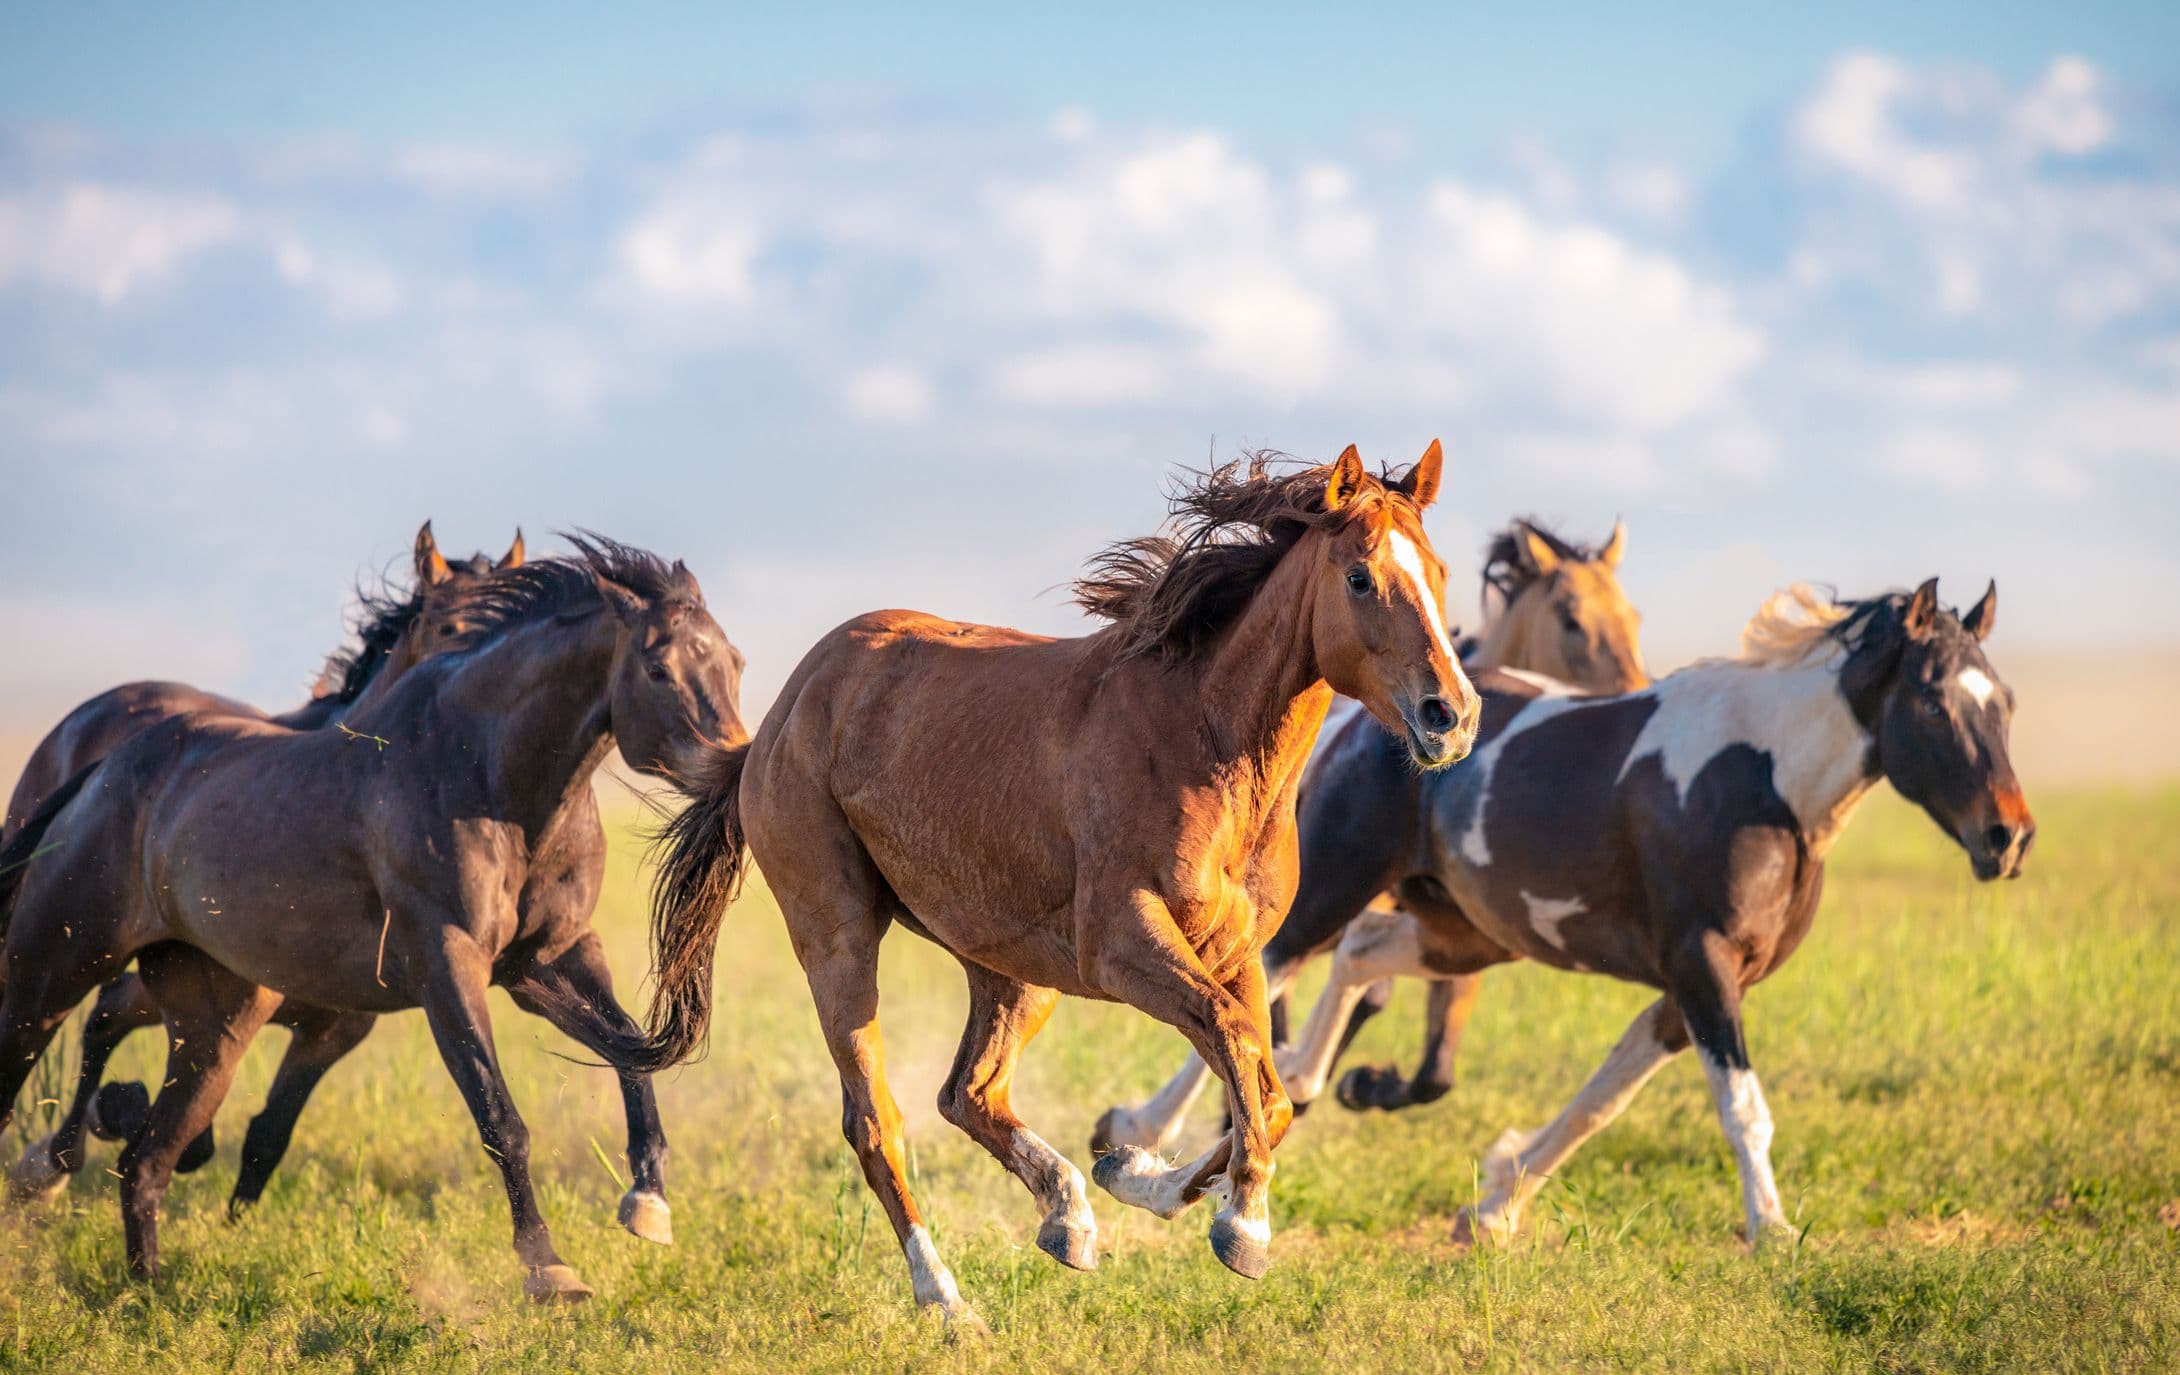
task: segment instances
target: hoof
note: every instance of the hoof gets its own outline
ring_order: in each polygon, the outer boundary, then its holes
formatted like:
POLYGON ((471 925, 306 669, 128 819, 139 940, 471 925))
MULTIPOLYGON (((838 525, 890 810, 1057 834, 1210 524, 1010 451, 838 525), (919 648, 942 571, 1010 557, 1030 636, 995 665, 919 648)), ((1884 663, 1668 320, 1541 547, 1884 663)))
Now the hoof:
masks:
POLYGON ((1270 1269, 1269 1229, 1267 1224, 1254 1223, 1236 1214, 1222 1212, 1214 1217, 1209 1234, 1211 1248, 1218 1259, 1236 1274, 1251 1280, 1261 1279, 1270 1269))
POLYGON ((1515 1220, 1504 1214, 1492 1218, 1481 1218, 1474 1206, 1465 1206, 1457 1213, 1450 1240, 1455 1252, 1464 1254, 1482 1245, 1502 1245, 1511 1241, 1515 1231, 1515 1220))
POLYGON ((1093 1156, 1101 1159, 1115 1150, 1121 1143, 1114 1136, 1114 1117, 1121 1109, 1109 1108, 1097 1118, 1090 1141, 1090 1146, 1093 1156))
POLYGON ((1063 1220, 1049 1217, 1040 1227, 1037 1237, 1037 1244, 1041 1250, 1068 1268, 1080 1271, 1094 1271, 1098 1262, 1095 1226, 1070 1226, 1063 1220))
POLYGON ((178 1160, 175 1170, 177 1174, 194 1173, 212 1160, 216 1152, 216 1143, 212 1128, 208 1127, 189 1143, 178 1160))
POLYGON ((32 1144, 8 1174, 7 1191, 10 1201, 19 1204, 44 1204, 57 1199, 67 1187, 72 1175, 60 1166, 54 1155, 51 1135, 32 1144))
POLYGON ((148 1120, 151 1099, 147 1089, 141 1082, 117 1081, 102 1086, 94 1096, 86 1124, 98 1139, 114 1142, 129 1142, 142 1132, 148 1120))
POLYGON ((671 1210, 666 1200, 658 1193, 647 1190, 630 1190, 620 1201, 618 1215, 619 1225, 638 1238, 664 1246, 673 1245, 673 1236, 671 1210))
POLYGON ((227 1209, 227 1218, 230 1224, 240 1223, 256 1205, 258 1200, 255 1196, 234 1195, 230 1198, 227 1209))
POLYGON ((1146 1152, 1135 1146, 1108 1146, 1093 1162, 1092 1181, 1109 1193, 1114 1192, 1116 1184, 1129 1175, 1143 1172, 1155 1168, 1157 1161, 1146 1152))
POLYGON ((990 1328, 973 1307, 966 1303, 957 1301, 954 1305, 937 1307, 942 1318, 944 1336, 949 1342, 978 1341, 989 1339, 992 1335, 990 1328))
POLYGON ((1395 1105, 1398 1090, 1405 1087, 1405 1080, 1393 1066, 1365 1066, 1355 1068, 1342 1075, 1336 1086, 1335 1095, 1341 1106, 1352 1111, 1387 1109, 1395 1105))
POLYGON ((582 1302, 593 1296, 593 1290, 582 1282, 572 1267, 563 1263, 532 1267, 526 1273, 524 1287, 525 1296, 537 1304, 573 1304, 582 1302))

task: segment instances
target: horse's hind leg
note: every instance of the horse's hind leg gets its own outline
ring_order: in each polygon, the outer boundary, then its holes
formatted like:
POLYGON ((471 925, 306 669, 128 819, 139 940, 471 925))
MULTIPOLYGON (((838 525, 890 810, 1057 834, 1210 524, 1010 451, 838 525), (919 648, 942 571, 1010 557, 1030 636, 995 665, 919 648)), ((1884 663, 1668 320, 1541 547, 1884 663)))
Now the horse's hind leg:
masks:
POLYGON ((237 1218, 256 1203, 288 1148, 298 1118, 324 1074, 364 1040, 378 1020, 374 1014, 298 1008, 291 1004, 283 1009, 282 1018, 291 1020, 292 1038, 270 1086, 264 1107, 253 1118, 246 1133, 237 1179, 229 1201, 229 1219, 237 1218))
POLYGON ((593 1292, 558 1255, 537 1204, 529 1168, 529 1132, 511 1098, 497 1058, 486 996, 491 976, 491 960, 473 938, 451 920, 432 933, 433 948, 420 959, 403 963, 424 965, 419 995, 442 1059, 470 1109, 484 1147, 500 1167, 511 1210, 515 1248, 525 1267, 525 1293, 536 1302, 580 1302, 593 1292))
POLYGON ((1011 1082, 1021 1048, 1043 1027, 1059 997, 1055 990, 1020 983, 965 961, 971 1000, 969 1016, 951 1073, 939 1096, 940 1113, 979 1143, 1022 1181, 1046 1211, 1037 1239, 1039 1247, 1060 1262, 1079 1271, 1096 1268, 1096 1224, 1079 1170, 1013 1114, 1010 1098, 1011 1082))
MULTIPOLYGON (((614 996, 610 970, 596 934, 589 933, 551 962, 533 962, 506 986, 517 1004, 545 1018, 568 1036, 602 1053, 615 1041, 641 1036, 642 1031, 614 996)), ((618 1205, 619 1223, 634 1236, 666 1246, 673 1243, 672 1216, 665 1194, 666 1141, 650 1076, 621 1073, 618 1077, 627 1125, 627 1154, 632 1183, 618 1205)))
POLYGON ((138 976, 128 973, 103 985, 85 1022, 77 1084, 68 1113, 51 1135, 31 1145, 10 1173, 10 1190, 20 1197, 50 1198, 56 1196, 84 1163, 82 1141, 86 1130, 105 1139, 127 1139, 141 1129, 150 1098, 141 1084, 130 1085, 140 1103, 132 1104, 133 1112, 124 1111, 111 1132, 99 1117, 108 1100, 118 1095, 101 1092, 101 1080, 114 1049, 135 1030, 160 1025, 160 1012, 138 976))
POLYGON ((128 1262, 132 1275, 145 1279, 158 1274, 157 1227, 161 1203, 178 1161, 210 1125, 246 1049, 279 1003, 279 995, 244 980, 193 948, 169 944, 145 951, 138 965, 166 1017, 170 1039, 167 1075, 143 1132, 124 1148, 118 1168, 128 1262))

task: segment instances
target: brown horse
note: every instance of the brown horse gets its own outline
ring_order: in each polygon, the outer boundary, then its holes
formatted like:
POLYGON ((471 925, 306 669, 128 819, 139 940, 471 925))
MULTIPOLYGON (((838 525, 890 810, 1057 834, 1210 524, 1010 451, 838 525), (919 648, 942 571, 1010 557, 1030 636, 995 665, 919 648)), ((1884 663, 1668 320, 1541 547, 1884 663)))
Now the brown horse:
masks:
MULTIPOLYGON (((284 994, 315 1006, 369 1014, 420 1006, 506 1185, 527 1292, 540 1300, 584 1298, 590 1291, 556 1253, 529 1179, 528 1135, 497 1065, 484 990, 493 983, 588 1047, 641 1036, 618 1004, 588 913, 598 871, 585 858, 602 846, 590 778, 614 744, 637 770, 672 777, 744 735, 736 705, 741 664, 684 567, 596 537, 576 541, 582 557, 540 560, 484 580, 468 593, 475 645, 431 657, 347 719, 353 732, 300 732, 228 716, 187 716, 144 731, 59 790, 0 855, 0 929, 8 961, 0 1008, 0 1103, 11 1103, 29 1069, 82 993, 134 956, 170 1027, 169 1078, 119 1169, 130 1266, 140 1276, 157 1273, 157 1208, 182 1151, 211 1120, 244 1050, 284 994), (532 901, 539 885, 578 892, 580 902, 532 901)), ((664 1163, 655 1115, 644 1123, 646 1158, 638 1169, 664 1163)))
MULTIPOLYGON (((1590 691, 1633 691, 1649 684, 1638 646, 1640 618, 1620 587, 1616 573, 1626 546, 1625 527, 1617 522, 1608 542, 1592 550, 1563 539, 1532 518, 1517 518, 1490 540, 1482 572, 1485 625, 1477 639, 1462 644, 1464 670, 1515 669, 1544 674, 1590 691)), ((1327 758, 1341 749, 1378 743, 1379 730, 1350 702, 1333 707, 1302 781, 1302 809, 1323 805, 1354 829, 1392 831, 1411 824, 1385 789, 1340 789, 1336 796, 1317 798, 1324 780, 1349 778, 1327 758)), ((1286 985, 1306 960, 1331 949, 1355 911, 1351 900, 1318 903, 1306 867, 1296 904, 1264 950, 1275 1042, 1286 1053, 1286 985)), ((1432 980, 1422 1067, 1412 1081, 1394 1071, 1377 1071, 1386 1081, 1378 1096, 1423 1103, 1450 1088, 1452 1061, 1480 984, 1480 973, 1432 980)), ((1110 1109, 1097 1123, 1091 1145, 1100 1155, 1118 1143, 1163 1151, 1179 1136, 1187 1111, 1211 1080, 1206 1063, 1192 1054, 1183 1069, 1148 1101, 1110 1109)), ((1370 986, 1344 1031, 1348 1040, 1390 1000, 1391 978, 1370 986)), ((1319 1091, 1314 1081, 1299 1086, 1282 1060, 1282 1079, 1301 1112, 1319 1091)))
POLYGON ((876 974, 880 940, 894 921, 954 953, 967 974, 972 1010, 939 1110, 1017 1175, 1045 1209, 1038 1245, 1075 1269, 1095 1266, 1096 1227, 1079 1171, 1013 1114, 1008 1095, 1018 1056, 1063 993, 1130 1003, 1180 1030, 1222 1074, 1237 1105, 1235 1130, 1217 1150, 1172 1172, 1144 1152, 1113 1153, 1093 1173, 1115 1197, 1170 1217, 1209 1192, 1226 1198, 1211 1227, 1212 1250, 1238 1274, 1260 1276, 1268 1266, 1270 1158, 1292 1115, 1272 1067, 1259 949, 1283 917, 1296 883, 1294 800, 1297 778, 1335 690, 1359 698, 1424 770, 1463 758, 1476 728, 1476 701, 1442 621, 1443 572, 1419 520, 1440 486, 1441 451, 1435 442, 1403 479, 1369 477, 1352 446, 1334 464, 1279 472, 1260 460, 1224 466, 1175 494, 1173 532, 1110 547, 1077 588, 1080 604, 1113 624, 1083 639, 1053 639, 898 610, 863 615, 829 634, 798 665, 750 746, 718 757, 673 828, 654 915, 659 984, 650 1044, 618 1052, 623 1064, 665 1066, 695 1051, 708 1023, 712 953, 723 908, 752 853, 785 917, 843 1085, 843 1128, 907 1255, 916 1302, 980 1328, 923 1225, 905 1176, 902 1120, 884 1079, 876 974))
MULTIPOLYGON (((413 590, 359 591, 360 610, 353 629, 358 643, 329 655, 309 703, 274 717, 245 704, 174 682, 131 682, 79 705, 39 743, 19 779, 0 838, 3 845, 58 786, 154 723, 196 713, 268 720, 300 730, 334 725, 373 685, 388 686, 424 657, 458 642, 467 627, 455 607, 456 595, 486 575, 522 565, 525 545, 519 528, 507 553, 496 562, 483 552, 451 562, 442 554, 428 519, 419 529, 413 548, 413 590)), ((56 1197, 82 1165, 85 1130, 109 1140, 128 1140, 142 1128, 150 1098, 140 1083, 100 1087, 106 1065, 121 1042, 135 1031, 161 1024, 160 1012, 139 977, 130 972, 102 986, 85 1026, 76 1093, 56 1130, 30 1147, 8 1174, 8 1194, 17 1201, 56 1197)), ((324 1071, 361 1041, 375 1019, 284 1002, 272 1019, 290 1030, 293 1038, 273 1081, 266 1112, 253 1121, 231 1205, 238 1212, 256 1200, 287 1144, 296 1116, 324 1071)), ((215 1147, 208 1128, 178 1164, 183 1173, 203 1165, 215 1147)))

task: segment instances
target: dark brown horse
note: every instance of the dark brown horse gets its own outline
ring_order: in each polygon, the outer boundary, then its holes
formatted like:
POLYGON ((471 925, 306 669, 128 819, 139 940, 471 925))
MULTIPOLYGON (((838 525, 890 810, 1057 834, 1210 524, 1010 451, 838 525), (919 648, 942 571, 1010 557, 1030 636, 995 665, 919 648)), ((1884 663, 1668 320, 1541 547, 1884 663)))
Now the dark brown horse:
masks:
POLYGON ((798 665, 750 746, 715 759, 674 828, 655 915, 659 987, 653 1043, 621 1058, 651 1068, 695 1051, 708 1020, 713 948, 724 904, 753 854, 784 914, 842 1082, 844 1130, 905 1251, 916 1300, 973 1329, 980 1326, 924 1227, 907 1185, 901 1117, 884 1079, 876 974, 880 940, 895 921, 954 953, 968 977, 972 1010, 939 1110, 1018 1176, 1046 1211, 1037 1243, 1062 1263, 1087 1270, 1096 1262, 1096 1227, 1079 1171, 1013 1114, 1008 1095, 1018 1055, 1064 994, 1127 1002, 1180 1029, 1224 1078, 1237 1106, 1235 1131, 1203 1159, 1171 1171, 1145 1152, 1114 1152, 1093 1173, 1116 1198, 1170 1217, 1209 1192, 1225 1198, 1210 1228, 1214 1253, 1251 1278, 1268 1266, 1271 1156, 1292 1115, 1272 1068, 1259 949, 1283 917, 1295 885, 1295 782, 1335 689, 1361 699, 1418 768, 1437 768, 1467 753, 1476 705, 1442 621, 1443 572, 1419 520, 1440 485, 1438 444, 1401 480, 1372 478, 1351 447, 1334 464, 1278 473, 1261 462, 1223 467, 1176 494, 1174 532, 1111 547, 1077 589, 1081 604, 1113 624, 1083 639, 1052 639, 904 611, 873 612, 832 631, 798 665))
POLYGON ((1620 1113, 1650 1076, 1690 1043, 1696 1047, 1739 1167, 1751 1242, 1786 1224, 1768 1153, 1774 1124, 1748 1054, 1741 1009, 1747 990, 1780 968, 1806 935, 1818 905, 1826 854, 1862 797, 1882 778, 1930 815, 1967 853, 1977 879, 2018 876, 2036 830, 2007 751, 2013 697, 1981 650, 1996 621, 1995 587, 1963 616, 1938 607, 1934 578, 1916 591, 1839 604, 1801 588, 1779 597, 1749 624, 1741 659, 1694 664, 1635 694, 1584 697, 1519 678, 1484 675, 1484 734, 1470 763, 1440 775, 1406 778, 1383 748, 1346 756, 1370 785, 1407 798, 1418 825, 1401 833, 1359 838, 1304 804, 1305 881, 1368 894, 1393 873, 1405 911, 1367 913, 1347 928, 1325 993, 1295 1049, 1297 1076, 1321 1083, 1360 988, 1391 973, 1467 974, 1519 957, 1644 984, 1661 991, 1566 1110, 1538 1134, 1508 1133, 1486 1158, 1486 1195, 1455 1229, 1460 1241, 1510 1237, 1527 1202, 1576 1147, 1620 1113))
MULTIPOLYGON (((1649 683, 1638 645, 1640 618, 1620 587, 1616 573, 1626 546, 1625 527, 1617 523, 1608 542, 1592 550, 1563 539, 1533 519, 1516 519, 1490 540, 1483 568, 1485 627, 1461 647, 1464 670, 1511 669, 1539 673, 1589 691, 1630 691, 1649 683)), ((1328 755, 1342 748, 1376 748, 1378 731, 1354 703, 1343 701, 1333 706, 1301 783, 1302 809, 1323 808, 1356 829, 1407 826, 1398 796, 1339 791, 1344 780, 1360 777, 1330 764, 1328 755)), ((1356 909, 1344 894, 1325 904, 1329 889, 1310 883, 1306 866, 1296 904, 1264 950, 1275 1043, 1284 1054, 1287 1038, 1286 987, 1305 961, 1331 949, 1356 909)), ((1431 980, 1423 1062, 1414 1079, 1388 1072, 1372 1106, 1392 1106, 1392 1100, 1427 1102, 1450 1089, 1452 1058, 1474 1004, 1481 975, 1431 980)), ((1117 1106, 1099 1118, 1091 1146, 1100 1155, 1118 1143, 1165 1151, 1181 1132, 1188 1109, 1211 1080, 1209 1066, 1192 1054, 1180 1072, 1150 1099, 1136 1106, 1117 1106)), ((1392 979, 1372 984, 1351 1016, 1342 1045, 1390 1000, 1392 979)), ((1300 1109, 1318 1095, 1315 1083, 1297 1087, 1282 1060, 1282 1081, 1300 1109)))
MULTIPOLYGON (((639 771, 674 776, 745 736, 736 707, 740 663, 684 567, 593 537, 577 541, 581 559, 546 559, 482 580, 464 597, 474 646, 431 657, 347 719, 351 732, 302 732, 230 716, 188 716, 150 728, 65 785, 0 856, 0 923, 5 923, 6 983, 0 998, 0 1098, 9 1102, 61 1020, 87 989, 134 956, 170 1027, 169 1078, 119 1168, 131 1270, 155 1274, 157 1207, 181 1152, 210 1121, 243 1051, 283 995, 340 1012, 379 1013, 420 1006, 506 1184, 527 1292, 539 1300, 584 1298, 590 1291, 556 1253, 529 1180, 528 1135, 497 1065, 484 992, 490 983, 593 1049, 641 1034, 613 999, 608 971, 589 919, 598 824, 590 778, 614 744, 639 771), (532 901, 541 887, 578 889, 579 902, 532 901)), ((652 1111, 631 1151, 639 1188, 656 1199, 665 1146, 652 1111)))
MULTIPOLYGON (((429 654, 457 642, 465 627, 454 609, 454 594, 493 572, 520 566, 525 558, 521 531, 498 562, 482 553, 451 562, 440 552, 429 520, 414 539, 412 588, 360 592, 355 645, 330 655, 311 700, 293 711, 270 717, 251 706, 174 682, 142 682, 123 685, 82 703, 38 744, 19 779, 0 838, 4 844, 62 782, 99 761, 124 741, 158 721, 194 714, 230 714, 309 730, 336 724, 375 683, 382 688, 429 654)), ((8 1173, 8 1193, 17 1200, 52 1199, 82 1166, 84 1132, 123 1142, 141 1130, 150 1096, 141 1084, 100 1085, 107 1064, 120 1043, 135 1031, 161 1024, 159 1010, 139 977, 129 972, 101 987, 85 1025, 77 1089, 57 1130, 32 1145, 8 1173)), ((290 1045, 272 1084, 267 1111, 252 1122, 230 1207, 236 1213, 256 1200, 284 1151, 297 1116, 322 1074, 366 1036, 374 1019, 284 1002, 272 1019, 292 1032, 290 1045)), ((208 1127, 177 1165, 183 1173, 209 1160, 215 1146, 208 1127)))

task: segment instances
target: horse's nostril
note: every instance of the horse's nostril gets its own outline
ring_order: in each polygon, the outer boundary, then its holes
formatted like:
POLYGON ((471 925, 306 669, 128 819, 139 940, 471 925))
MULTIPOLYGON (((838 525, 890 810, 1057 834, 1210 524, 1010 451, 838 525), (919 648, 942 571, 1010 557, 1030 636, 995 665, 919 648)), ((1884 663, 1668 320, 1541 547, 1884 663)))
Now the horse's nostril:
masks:
POLYGON ((1418 715, 1427 729, 1434 733, 1443 733, 1451 728, 1455 721, 1454 713, 1442 698, 1434 696, 1423 699, 1418 705, 1418 715))
POLYGON ((2002 823, 1989 826, 1985 836, 1985 840, 1988 850, 1995 855, 2002 855, 2012 846, 2016 835, 2011 827, 2002 823))

